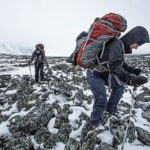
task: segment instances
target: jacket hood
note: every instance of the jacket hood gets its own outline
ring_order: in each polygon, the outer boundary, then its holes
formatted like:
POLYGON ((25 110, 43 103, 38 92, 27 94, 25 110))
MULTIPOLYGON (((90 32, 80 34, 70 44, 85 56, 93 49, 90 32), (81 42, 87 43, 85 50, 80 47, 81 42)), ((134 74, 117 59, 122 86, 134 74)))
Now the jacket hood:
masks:
POLYGON ((142 26, 138 26, 136 27, 131 30, 126 34, 122 37, 121 38, 122 42, 123 40, 125 52, 126 54, 130 54, 132 53, 132 49, 130 47, 131 44, 138 43, 139 46, 143 45, 144 43, 148 43, 150 42, 149 35, 148 31, 143 27, 142 26))

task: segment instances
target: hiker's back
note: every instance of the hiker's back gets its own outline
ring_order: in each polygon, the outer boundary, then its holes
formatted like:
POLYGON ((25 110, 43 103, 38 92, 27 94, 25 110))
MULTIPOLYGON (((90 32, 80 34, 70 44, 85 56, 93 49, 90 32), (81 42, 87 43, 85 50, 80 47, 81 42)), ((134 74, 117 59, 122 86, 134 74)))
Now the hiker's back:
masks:
MULTIPOLYGON (((99 59, 101 63, 102 62, 110 60, 109 59, 110 51, 112 55, 113 52, 113 55, 118 55, 118 53, 123 53, 123 45, 122 41, 118 38, 115 38, 111 40, 106 44, 105 50, 102 57, 99 59), (115 53, 116 48, 117 46, 117 53, 115 53)), ((100 57, 101 53, 101 51, 99 55, 100 57)))
POLYGON ((78 64, 80 67, 87 68, 91 68, 91 69, 97 66, 98 65, 100 60, 103 56, 104 50, 105 52, 105 47, 109 41, 120 36, 120 33, 125 31, 127 27, 127 23, 125 19, 120 15, 112 13, 110 13, 100 18, 96 18, 94 22, 90 27, 89 32, 88 30, 88 35, 82 39, 83 40, 78 43, 77 44, 77 51, 73 52, 74 53, 70 56, 76 56, 74 57, 69 57, 68 62, 72 63, 74 65, 78 64), (75 60, 71 62, 70 60, 75 60))
POLYGON ((127 27, 127 23, 125 19, 121 16, 117 14, 111 13, 110 13, 99 19, 96 19, 96 22, 93 23, 90 28, 88 34, 88 36, 85 42, 84 41, 81 45, 77 59, 77 64, 82 67, 85 68, 91 68, 95 67, 98 63, 99 59, 102 57, 105 50, 105 47, 107 43, 108 42, 114 38, 116 38, 120 36, 120 33, 125 31, 127 27), (100 58, 99 58, 99 54, 101 53, 100 58))

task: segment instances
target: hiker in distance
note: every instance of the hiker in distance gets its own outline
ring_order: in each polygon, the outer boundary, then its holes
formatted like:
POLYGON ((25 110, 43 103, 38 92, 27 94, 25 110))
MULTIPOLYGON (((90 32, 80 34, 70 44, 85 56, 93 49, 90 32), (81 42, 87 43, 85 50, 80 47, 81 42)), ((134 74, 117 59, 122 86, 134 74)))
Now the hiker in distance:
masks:
POLYGON ((39 82, 39 78, 40 76, 40 81, 44 81, 44 70, 43 72, 44 68, 44 65, 45 63, 48 68, 48 63, 45 55, 44 46, 42 43, 40 43, 35 46, 35 50, 32 54, 32 56, 30 60, 29 61, 29 66, 33 61, 34 59, 35 63, 35 80, 37 84, 39 82))
POLYGON ((149 82, 147 78, 143 76, 139 76, 141 72, 141 69, 132 67, 125 63, 124 56, 126 54, 132 53, 132 49, 137 49, 137 48, 145 43, 150 43, 148 31, 143 27, 141 26, 137 26, 131 30, 121 38, 115 38, 111 40, 105 45, 105 49, 102 58, 101 57, 102 62, 107 62, 108 66, 104 66, 107 68, 104 72, 100 69, 97 67, 90 69, 87 70, 87 80, 95 99, 90 119, 90 123, 93 127, 98 125, 101 121, 104 111, 109 112, 107 113, 113 114, 117 113, 117 105, 123 94, 125 89, 124 84, 126 84, 132 86, 138 86, 142 85, 147 82, 149 82), (111 87, 111 91, 109 99, 107 100, 105 85, 109 85, 110 83, 111 87))

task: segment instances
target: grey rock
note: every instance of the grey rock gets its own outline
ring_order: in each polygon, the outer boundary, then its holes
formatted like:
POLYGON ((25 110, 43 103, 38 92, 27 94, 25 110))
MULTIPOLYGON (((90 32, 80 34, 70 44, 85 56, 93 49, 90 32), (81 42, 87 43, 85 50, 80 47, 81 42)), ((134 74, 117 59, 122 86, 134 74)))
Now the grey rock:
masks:
POLYGON ((146 120, 150 122, 150 111, 144 111, 146 112, 142 112, 142 117, 146 119, 148 119, 146 120))
POLYGON ((136 129, 133 122, 130 122, 130 127, 129 125, 127 136, 129 144, 130 143, 134 142, 134 141, 136 138, 136 129))
POLYGON ((130 108, 130 104, 127 103, 123 101, 122 100, 119 104, 119 106, 124 106, 122 107, 130 108))
POLYGON ((57 134, 58 140, 59 141, 60 141, 66 144, 67 143, 69 138, 69 134, 70 134, 72 130, 71 125, 67 124, 68 123, 64 123, 60 125, 60 128, 57 134))
POLYGON ((6 88, 7 87, 9 82, 10 82, 11 78, 11 75, 0 75, 0 88, 6 88))
POLYGON ((150 132, 147 131, 139 127, 136 127, 137 135, 138 140, 139 140, 144 144, 150 146, 150 132))
POLYGON ((4 150, 6 149, 7 150, 7 149, 12 150, 33 150, 33 146, 31 140, 32 139, 28 136, 21 136, 20 132, 17 136, 17 133, 13 135, 6 139, 6 143, 4 143, 4 150))
POLYGON ((80 144, 81 143, 72 138, 69 138, 69 139, 66 145, 65 144, 65 149, 63 150, 79 150, 80 144))
POLYGON ((101 142, 100 145, 101 146, 99 146, 94 150, 113 150, 113 147, 109 144, 105 142, 101 142))
POLYGON ((122 143, 123 142, 124 134, 124 125, 123 127, 124 123, 122 120, 118 120, 118 119, 113 117, 113 118, 110 119, 110 123, 109 127, 110 125, 110 130, 113 136, 114 136, 113 139, 112 144, 113 142, 113 147, 118 145, 122 143))
POLYGON ((140 94, 135 97, 136 101, 147 102, 149 102, 150 100, 150 90, 148 90, 140 94))
POLYGON ((36 142, 39 144, 42 144, 43 142, 43 147, 47 149, 51 149, 54 148, 56 144, 55 145, 55 141, 57 141, 57 140, 54 135, 49 132, 47 128, 43 127, 41 129, 36 132, 34 137, 36 142))
POLYGON ((54 113, 52 107, 49 105, 44 104, 39 107, 41 108, 36 108, 32 109, 29 113, 22 118, 18 116, 17 115, 17 119, 16 116, 10 120, 10 130, 13 134, 14 133, 18 131, 23 131, 27 133, 34 133, 42 127, 48 126, 47 125, 48 123, 51 118, 54 117, 54 113))

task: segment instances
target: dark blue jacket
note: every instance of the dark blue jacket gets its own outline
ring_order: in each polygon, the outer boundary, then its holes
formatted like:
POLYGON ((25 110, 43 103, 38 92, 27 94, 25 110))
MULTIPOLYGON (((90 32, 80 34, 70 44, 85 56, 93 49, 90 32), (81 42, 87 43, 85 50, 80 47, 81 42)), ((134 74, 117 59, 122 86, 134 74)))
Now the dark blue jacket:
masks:
MULTIPOLYGON (((114 39, 110 41, 107 43, 102 59, 99 61, 102 62, 106 61, 108 62, 106 67, 109 68, 110 73, 115 75, 122 81, 126 83, 128 80, 130 76, 130 73, 132 73, 134 68, 125 63, 124 56, 125 58, 125 53, 132 53, 132 51, 130 47, 131 44, 138 43, 141 45, 145 43, 149 43, 149 37, 148 33, 146 29, 140 26, 134 28, 125 35, 120 39, 114 39)), ((102 72, 97 69, 93 69, 94 73, 95 74, 104 78, 104 79, 108 79, 108 75, 109 73, 108 71, 104 72, 102 72)))
POLYGON ((39 55, 36 51, 36 49, 32 54, 31 60, 31 64, 34 59, 35 63, 46 63, 47 65, 47 61, 44 50, 43 52, 40 51, 39 55))

